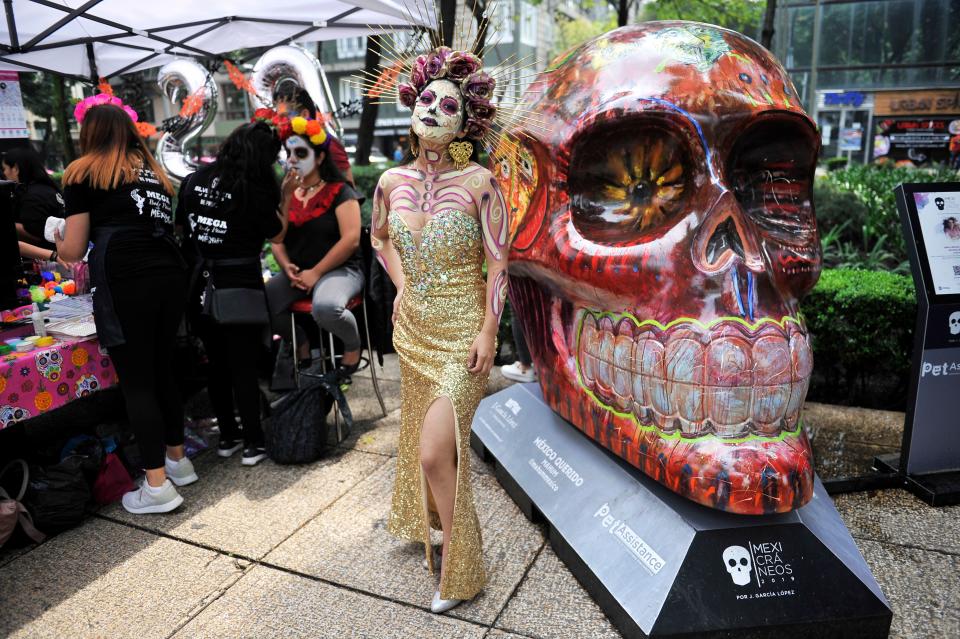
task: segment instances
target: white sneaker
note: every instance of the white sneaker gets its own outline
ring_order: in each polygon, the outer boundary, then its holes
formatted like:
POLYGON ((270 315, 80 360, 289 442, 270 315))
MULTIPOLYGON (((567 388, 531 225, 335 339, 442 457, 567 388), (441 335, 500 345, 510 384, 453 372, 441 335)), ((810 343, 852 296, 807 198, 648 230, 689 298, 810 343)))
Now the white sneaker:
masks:
POLYGON ((199 479, 197 475, 190 459, 185 456, 176 462, 167 457, 165 461, 165 469, 167 477, 178 487, 186 486, 195 482, 199 479))
POLYGON ((461 604, 465 600, 453 599, 448 600, 440 598, 440 591, 436 591, 431 604, 431 611, 436 614, 440 614, 448 611, 461 604))
POLYGON ((133 514, 156 514, 169 512, 180 506, 184 498, 179 494, 171 481, 167 480, 159 487, 151 487, 144 478, 142 485, 136 490, 126 493, 122 498, 122 504, 125 510, 133 514))
POLYGON ((518 382, 534 382, 538 380, 538 374, 533 366, 527 367, 525 370, 520 367, 519 363, 515 363, 501 367, 501 374, 506 378, 518 382))

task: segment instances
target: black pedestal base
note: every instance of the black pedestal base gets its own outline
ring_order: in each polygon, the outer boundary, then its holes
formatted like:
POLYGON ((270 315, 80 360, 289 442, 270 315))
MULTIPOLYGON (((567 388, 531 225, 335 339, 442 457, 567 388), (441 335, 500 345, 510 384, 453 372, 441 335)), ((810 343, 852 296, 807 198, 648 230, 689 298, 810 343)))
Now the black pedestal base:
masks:
POLYGON ((933 506, 944 506, 960 504, 960 471, 932 473, 921 475, 901 474, 900 467, 901 457, 900 452, 876 457, 874 461, 874 466, 880 473, 893 473, 900 477, 903 486, 919 498, 933 506))
POLYGON ((536 384, 516 385, 485 399, 476 413, 471 440, 476 451, 496 464, 496 476, 527 517, 548 523, 552 548, 626 637, 887 637, 892 616, 889 606, 819 480, 812 501, 802 509, 786 514, 760 517, 735 515, 703 507, 676 495, 595 444, 545 406, 536 384))

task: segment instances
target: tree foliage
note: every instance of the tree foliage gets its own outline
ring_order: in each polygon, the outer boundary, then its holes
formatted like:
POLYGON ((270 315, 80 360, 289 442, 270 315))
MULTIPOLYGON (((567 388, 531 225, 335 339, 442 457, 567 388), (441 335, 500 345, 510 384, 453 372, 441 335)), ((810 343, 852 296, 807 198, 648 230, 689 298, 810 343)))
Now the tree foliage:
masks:
POLYGON ((688 20, 712 24, 730 29, 752 37, 758 35, 760 27, 767 4, 765 0, 652 0, 644 5, 640 16, 640 20, 688 20))
POLYGON ((559 55, 585 42, 617 27, 617 17, 614 13, 605 20, 592 20, 582 17, 572 20, 558 21, 556 35, 551 52, 551 56, 559 55))

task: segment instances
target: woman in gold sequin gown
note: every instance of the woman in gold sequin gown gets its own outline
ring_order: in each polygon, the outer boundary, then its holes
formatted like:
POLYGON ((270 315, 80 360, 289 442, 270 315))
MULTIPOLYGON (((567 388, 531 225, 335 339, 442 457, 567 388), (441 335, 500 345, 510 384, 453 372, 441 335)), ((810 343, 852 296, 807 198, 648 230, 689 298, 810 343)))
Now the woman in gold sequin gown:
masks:
POLYGON ((490 171, 470 161, 455 165, 447 146, 466 137, 464 99, 457 82, 443 79, 431 81, 419 92, 413 115, 412 136, 420 151, 414 162, 385 172, 374 195, 373 244, 399 292, 394 311, 394 345, 399 355, 401 371, 401 429, 396 480, 388 529, 400 538, 424 543, 429 569, 435 570, 429 527, 443 530, 440 584, 430 608, 440 613, 474 597, 485 583, 480 526, 475 512, 469 464, 469 435, 474 413, 483 395, 494 356, 497 329, 506 293, 506 255, 507 221, 504 201, 490 171))

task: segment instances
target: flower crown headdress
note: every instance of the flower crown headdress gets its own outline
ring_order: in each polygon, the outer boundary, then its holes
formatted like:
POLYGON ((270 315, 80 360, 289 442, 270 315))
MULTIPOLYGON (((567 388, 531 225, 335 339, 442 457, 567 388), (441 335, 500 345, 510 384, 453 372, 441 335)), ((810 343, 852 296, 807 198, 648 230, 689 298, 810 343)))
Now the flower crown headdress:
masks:
MULTIPOLYGON (((484 70, 483 56, 499 43, 504 13, 498 10, 499 0, 487 0, 482 26, 476 27, 471 10, 458 12, 452 44, 446 47, 441 33, 432 29, 418 28, 406 46, 400 49, 390 34, 373 36, 381 53, 380 66, 376 73, 353 77, 353 82, 365 95, 381 104, 394 104, 413 109, 419 96, 431 81, 441 79, 449 80, 458 85, 465 107, 464 129, 467 137, 480 142, 494 156, 501 152, 500 136, 520 122, 532 127, 540 126, 536 114, 523 113, 519 99, 523 83, 522 71, 537 67, 535 60, 512 58, 488 70, 484 70)), ((432 0, 401 0, 401 6, 412 24, 422 24, 434 15, 442 28, 439 6, 432 0)))
POLYGON ((140 122, 137 112, 131 107, 123 103, 121 99, 113 94, 109 84, 102 80, 98 88, 101 92, 82 99, 77 102, 74 109, 74 116, 78 124, 82 125, 88 111, 94 107, 104 105, 113 105, 122 108, 132 120, 140 136, 146 138, 157 133, 156 127, 148 122, 140 122))
POLYGON ((274 129, 282 142, 286 141, 290 136, 297 135, 306 139, 314 146, 324 149, 329 145, 330 137, 325 128, 322 118, 310 119, 299 116, 290 119, 285 113, 281 113, 269 108, 258 108, 250 120, 254 122, 263 122, 274 129))

